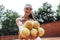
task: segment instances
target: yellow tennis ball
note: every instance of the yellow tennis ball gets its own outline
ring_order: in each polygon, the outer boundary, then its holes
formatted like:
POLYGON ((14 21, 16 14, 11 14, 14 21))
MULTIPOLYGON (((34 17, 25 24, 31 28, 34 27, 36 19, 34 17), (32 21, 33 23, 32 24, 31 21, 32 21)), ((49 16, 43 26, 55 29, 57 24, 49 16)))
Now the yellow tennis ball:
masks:
POLYGON ((27 29, 32 29, 33 27, 32 21, 27 21, 24 23, 24 27, 29 28, 27 29))
POLYGON ((45 32, 43 28, 39 27, 41 28, 38 28, 38 36, 40 36, 40 37, 44 35, 45 32))
POLYGON ((20 30, 20 34, 21 38, 25 38, 29 36, 30 36, 30 30, 26 28, 22 28, 24 29, 20 30))
POLYGON ((37 32, 37 30, 33 28, 31 31, 31 36, 33 37, 37 37, 38 30, 37 32))
POLYGON ((40 27, 40 23, 37 21, 33 21, 33 27, 37 29, 38 28, 40 27))

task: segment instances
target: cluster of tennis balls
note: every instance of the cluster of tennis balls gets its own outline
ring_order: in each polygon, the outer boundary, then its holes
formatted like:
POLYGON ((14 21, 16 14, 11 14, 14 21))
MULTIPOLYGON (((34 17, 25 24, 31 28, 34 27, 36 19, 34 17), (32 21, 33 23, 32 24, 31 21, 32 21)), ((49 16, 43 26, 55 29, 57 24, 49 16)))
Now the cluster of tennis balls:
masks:
POLYGON ((45 32, 43 28, 40 27, 40 23, 37 21, 26 21, 23 26, 24 27, 20 32, 20 34, 21 38, 25 38, 30 36, 35 37, 35 38, 39 36, 39 37, 43 36, 45 32))

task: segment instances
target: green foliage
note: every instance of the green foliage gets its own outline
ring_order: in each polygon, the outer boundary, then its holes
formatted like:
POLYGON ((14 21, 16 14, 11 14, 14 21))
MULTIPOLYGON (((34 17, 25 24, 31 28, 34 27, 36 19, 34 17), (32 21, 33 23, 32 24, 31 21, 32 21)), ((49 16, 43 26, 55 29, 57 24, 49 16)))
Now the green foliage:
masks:
POLYGON ((2 22, 4 18, 4 11, 5 7, 2 5, 0 5, 0 35, 2 34, 1 31, 2 32, 1 28, 2 22))
POLYGON ((4 14, 4 9, 5 9, 3 5, 0 5, 0 25, 2 20, 3 20, 4 14))
POLYGON ((3 22, 2 20, 2 31, 3 35, 13 35, 18 33, 18 28, 15 21, 17 17, 19 17, 18 13, 11 10, 6 10, 5 14, 5 18, 3 22))
POLYGON ((55 15, 53 14, 55 14, 53 10, 52 12, 51 6, 52 7, 50 3, 49 5, 46 1, 46 3, 43 3, 43 6, 37 9, 39 10, 35 12, 36 16, 36 19, 41 23, 46 22, 44 23, 49 22, 57 20, 56 19, 55 15))
POLYGON ((57 20, 60 20, 60 4, 58 5, 57 14, 57 20))

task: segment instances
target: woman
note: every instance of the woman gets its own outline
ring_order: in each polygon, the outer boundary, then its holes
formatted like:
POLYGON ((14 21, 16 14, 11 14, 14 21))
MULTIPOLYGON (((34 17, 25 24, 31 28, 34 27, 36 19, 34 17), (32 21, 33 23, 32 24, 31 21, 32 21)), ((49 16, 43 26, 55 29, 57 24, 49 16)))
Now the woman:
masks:
MULTIPOLYGON (((24 9, 25 14, 24 15, 22 18, 18 18, 16 19, 16 23, 19 28, 19 30, 23 28, 23 26, 21 25, 23 25, 25 21, 29 20, 33 20, 31 19, 35 20, 34 15, 32 12, 32 6, 30 4, 26 4, 25 8, 24 9)), ((20 36, 19 34, 19 38, 20 40, 20 36)), ((37 38, 37 40, 38 40, 38 39, 37 38)))

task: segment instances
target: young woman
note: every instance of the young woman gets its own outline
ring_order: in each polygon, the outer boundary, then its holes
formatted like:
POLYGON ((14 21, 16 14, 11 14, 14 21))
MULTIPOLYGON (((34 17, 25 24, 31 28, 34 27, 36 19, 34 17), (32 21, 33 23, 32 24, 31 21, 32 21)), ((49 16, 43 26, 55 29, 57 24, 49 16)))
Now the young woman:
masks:
MULTIPOLYGON (((16 23, 19 29, 19 30, 23 28, 23 26, 21 25, 23 25, 25 21, 30 20, 35 20, 34 15, 32 12, 32 6, 30 4, 26 4, 25 8, 24 6, 24 11, 25 13, 23 17, 22 18, 18 18, 16 19, 16 23)), ((19 38, 20 40, 20 36, 19 34, 19 38)), ((40 38, 38 39, 40 40, 40 38)), ((36 40, 38 40, 37 38, 36 40)))

